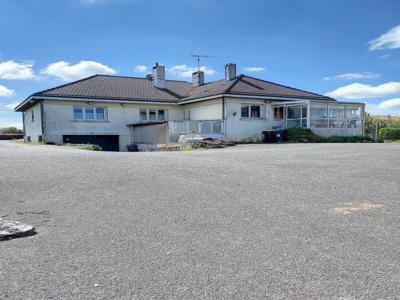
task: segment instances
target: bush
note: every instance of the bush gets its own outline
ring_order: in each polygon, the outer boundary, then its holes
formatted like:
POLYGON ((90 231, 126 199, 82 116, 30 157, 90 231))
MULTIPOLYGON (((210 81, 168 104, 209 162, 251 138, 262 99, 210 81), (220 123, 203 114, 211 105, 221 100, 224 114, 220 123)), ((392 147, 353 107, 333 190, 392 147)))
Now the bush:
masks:
POLYGON ((325 137, 321 138, 321 142, 326 143, 356 143, 367 142, 372 141, 372 139, 368 137, 358 136, 331 136, 329 137, 325 137))
POLYGON ((292 142, 319 142, 321 138, 317 135, 310 130, 312 129, 300 128, 289 128, 286 133, 286 137, 287 141, 292 142))
POLYGON ((379 138, 381 141, 386 140, 396 140, 400 139, 400 128, 392 128, 387 127, 379 129, 379 135, 378 133, 379 138))
POLYGON ((2 128, 0 129, 0 133, 7 134, 23 134, 23 131, 15 127, 9 127, 5 128, 2 128))
POLYGON ((82 145, 78 148, 82 150, 98 151, 102 151, 102 148, 100 146, 96 145, 86 144, 87 145, 82 145))

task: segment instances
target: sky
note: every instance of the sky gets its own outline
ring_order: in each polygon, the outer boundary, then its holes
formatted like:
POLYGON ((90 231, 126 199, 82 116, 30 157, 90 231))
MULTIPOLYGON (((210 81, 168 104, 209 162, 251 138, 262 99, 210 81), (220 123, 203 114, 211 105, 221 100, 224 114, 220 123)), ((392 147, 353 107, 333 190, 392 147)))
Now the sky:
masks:
POLYGON ((206 82, 224 78, 224 64, 236 62, 238 72, 282 84, 330 96, 340 101, 361 102, 367 103, 367 112, 376 115, 400 115, 400 0, 339 0, 331 1, 309 0, 249 0, 245 1, 223 0, 34 0, 0 0, 0 127, 13 126, 22 127, 21 114, 13 111, 14 107, 33 93, 95 74, 108 74, 144 77, 156 62, 166 66, 166 78, 191 81, 191 74, 196 68, 197 61, 190 54, 206 54, 211 56, 200 61, 206 82))

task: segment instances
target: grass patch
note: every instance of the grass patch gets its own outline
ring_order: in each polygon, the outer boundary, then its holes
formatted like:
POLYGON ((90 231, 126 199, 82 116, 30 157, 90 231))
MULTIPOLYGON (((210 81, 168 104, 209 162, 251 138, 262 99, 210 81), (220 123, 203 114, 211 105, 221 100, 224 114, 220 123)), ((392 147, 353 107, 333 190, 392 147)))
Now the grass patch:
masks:
POLYGON ((44 143, 42 142, 36 141, 38 142, 30 142, 26 141, 23 139, 19 139, 17 140, 12 140, 12 142, 19 144, 37 145, 44 145, 44 143))
POLYGON ((86 145, 80 145, 79 148, 81 150, 98 151, 102 151, 102 148, 100 146, 96 145, 88 144, 84 144, 86 145))
POLYGON ((374 141, 372 139, 368 137, 358 136, 332 136, 328 137, 321 137, 321 142, 326 143, 355 143, 370 142, 374 141))

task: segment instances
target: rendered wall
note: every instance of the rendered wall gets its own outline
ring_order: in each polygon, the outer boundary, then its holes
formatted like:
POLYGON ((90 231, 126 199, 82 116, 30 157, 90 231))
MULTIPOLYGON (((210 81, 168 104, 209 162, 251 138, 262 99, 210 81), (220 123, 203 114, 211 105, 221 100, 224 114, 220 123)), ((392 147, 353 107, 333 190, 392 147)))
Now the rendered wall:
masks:
POLYGON ((25 131, 25 140, 29 136, 32 142, 38 142, 38 137, 43 134, 42 133, 42 127, 41 114, 40 103, 37 103, 25 111, 24 117, 25 131), (32 110, 34 114, 34 121, 32 121, 32 110))
POLYGON ((225 126, 225 139, 232 141, 258 141, 263 139, 262 131, 272 128, 273 122, 273 112, 270 104, 266 104, 264 100, 233 98, 225 98, 225 119, 226 117, 225 126), (255 119, 241 118, 241 108, 242 104, 252 104, 265 105, 265 118, 255 119))
POLYGON ((119 135, 119 139, 120 151, 126 151, 129 143, 129 129, 126 125, 140 122, 139 109, 167 109, 167 119, 172 120, 183 120, 183 112, 179 107, 172 105, 159 105, 127 104, 123 106, 119 104, 111 103, 94 102, 89 106, 95 106, 106 107, 108 116, 107 121, 87 121, 81 120, 77 121, 73 119, 73 105, 81 105, 88 106, 87 102, 69 101, 52 101, 46 100, 44 104, 45 128, 46 142, 61 144, 63 135, 119 135))
POLYGON ((220 97, 219 99, 203 101, 184 105, 181 106, 183 110, 189 110, 190 112, 190 120, 218 120, 222 119, 222 100, 220 97))

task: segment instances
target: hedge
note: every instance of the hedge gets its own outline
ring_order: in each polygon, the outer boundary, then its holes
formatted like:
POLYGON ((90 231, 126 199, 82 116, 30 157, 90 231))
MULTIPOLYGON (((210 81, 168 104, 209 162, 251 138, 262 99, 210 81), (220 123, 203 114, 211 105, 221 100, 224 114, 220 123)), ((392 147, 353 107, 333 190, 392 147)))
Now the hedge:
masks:
POLYGON ((292 142, 319 142, 321 138, 317 135, 310 130, 312 129, 300 128, 288 128, 286 132, 286 137, 287 141, 292 142))
POLYGON ((378 133, 379 138, 381 141, 386 140, 399 140, 400 138, 400 128, 393 128, 385 127, 387 128, 383 128, 379 129, 379 135, 378 133))

